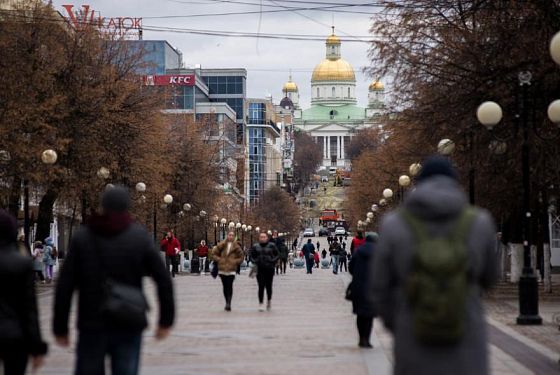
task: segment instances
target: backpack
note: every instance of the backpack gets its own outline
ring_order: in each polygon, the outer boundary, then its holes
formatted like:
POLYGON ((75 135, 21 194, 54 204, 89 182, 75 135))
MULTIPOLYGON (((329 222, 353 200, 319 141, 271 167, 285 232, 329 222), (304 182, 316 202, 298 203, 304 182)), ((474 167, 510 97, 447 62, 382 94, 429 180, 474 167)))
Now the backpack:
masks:
POLYGON ((467 244, 467 238, 471 224, 476 215, 475 208, 469 207, 463 211, 447 236, 434 237, 429 234, 426 225, 420 220, 405 210, 401 211, 403 217, 411 229, 415 239, 416 249, 412 259, 411 271, 405 283, 405 294, 412 311, 413 331, 416 338, 421 342, 428 345, 449 345, 454 344, 461 340, 465 331, 466 301, 469 290, 469 266, 467 244))
POLYGON ((56 248, 56 247, 53 246, 51 252, 51 256, 55 259, 59 258, 58 257, 58 252, 56 248))

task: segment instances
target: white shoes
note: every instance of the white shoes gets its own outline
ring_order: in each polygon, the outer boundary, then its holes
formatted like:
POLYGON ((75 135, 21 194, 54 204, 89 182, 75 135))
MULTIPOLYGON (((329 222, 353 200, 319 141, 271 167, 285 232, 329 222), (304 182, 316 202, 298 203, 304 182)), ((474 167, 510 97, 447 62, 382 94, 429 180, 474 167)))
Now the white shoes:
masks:
POLYGON ((265 310, 264 304, 262 303, 260 303, 259 306, 259 310, 260 312, 264 312, 265 310))

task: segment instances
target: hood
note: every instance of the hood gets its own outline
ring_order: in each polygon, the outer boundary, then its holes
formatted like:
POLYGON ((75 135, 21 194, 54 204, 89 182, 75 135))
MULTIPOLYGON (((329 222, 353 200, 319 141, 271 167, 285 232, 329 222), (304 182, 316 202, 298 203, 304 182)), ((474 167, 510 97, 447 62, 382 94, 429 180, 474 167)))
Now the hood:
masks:
POLYGON ((53 246, 54 243, 52 238, 50 237, 49 237, 45 239, 44 242, 47 246, 53 246))
POLYGON ((104 236, 113 236, 119 234, 123 232, 129 227, 132 222, 132 218, 128 212, 112 212, 101 215, 97 215, 91 216, 88 220, 88 225, 92 231, 96 234, 104 236))
POLYGON ((404 203, 404 207, 414 215, 421 219, 429 221, 444 221, 458 216, 467 203, 467 198, 465 193, 460 186, 457 181, 446 176, 435 176, 424 181, 419 184, 414 191, 409 194, 404 203))

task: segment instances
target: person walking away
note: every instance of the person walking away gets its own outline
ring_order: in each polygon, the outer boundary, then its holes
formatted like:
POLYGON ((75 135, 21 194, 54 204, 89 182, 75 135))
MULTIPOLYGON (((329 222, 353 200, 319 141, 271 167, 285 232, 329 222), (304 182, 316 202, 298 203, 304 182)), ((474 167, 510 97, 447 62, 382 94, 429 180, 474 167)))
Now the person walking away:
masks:
POLYGON ((28 364, 30 358, 33 372, 34 372, 43 364, 43 359, 47 352, 47 344, 43 341, 40 330, 35 289, 33 259, 19 252, 17 241, 17 220, 4 210, 0 209, 0 346, 0 361, 3 365, 3 375, 25 375, 28 364))
POLYGON ((166 268, 169 273, 169 268, 171 265, 171 273, 172 277, 175 277, 176 269, 176 264, 177 256, 179 253, 181 248, 180 244, 178 240, 174 235, 172 231, 168 231, 165 236, 162 240, 160 244, 162 248, 165 252, 165 262, 166 268))
POLYGON ((339 253, 339 272, 342 272, 342 268, 344 267, 344 271, 347 272, 348 272, 347 263, 347 254, 345 250, 344 250, 342 246, 340 246, 339 253))
POLYGON ((278 231, 274 230, 272 234, 272 241, 276 246, 278 250, 279 254, 279 258, 278 262, 276 266, 276 274, 282 273, 285 274, 287 265, 288 255, 288 249, 283 238, 278 237, 278 231))
POLYGON ((331 257, 333 269, 333 274, 338 274, 339 255, 341 254, 341 248, 337 238, 335 237, 329 249, 331 257))
POLYGON ((308 239, 307 243, 303 246, 302 250, 303 256, 305 259, 306 264, 307 274, 312 274, 312 272, 315 256, 314 258, 315 248, 311 239, 308 239))
POLYGON ((322 259, 326 259, 327 253, 326 249, 323 249, 321 253, 321 257, 322 259))
POLYGON ((199 260, 199 266, 202 274, 204 275, 206 274, 207 264, 206 266, 207 258, 209 253, 209 249, 207 245, 205 240, 201 240, 200 244, 197 247, 196 252, 198 256, 199 260))
POLYGON ((294 260, 294 255, 293 251, 289 253, 288 257, 289 267, 292 268, 293 268, 294 260))
POLYGON ((56 255, 54 251, 53 242, 51 237, 45 239, 45 245, 43 253, 43 261, 45 272, 45 276, 47 283, 52 282, 53 278, 53 269, 56 262, 56 255))
POLYGON ((362 230, 357 230, 356 237, 353 238, 351 242, 350 249, 350 254, 353 255, 355 250, 361 246, 365 243, 365 240, 364 235, 362 230))
POLYGON ((265 288, 267 295, 267 310, 271 310, 271 305, 273 281, 276 263, 279 257, 278 250, 273 242, 269 240, 269 235, 265 232, 261 232, 259 235, 259 242, 253 245, 250 252, 251 262, 256 265, 257 269, 258 294, 259 302, 259 311, 264 311, 264 294, 265 288))
POLYGON ((110 356, 112 374, 134 375, 139 372, 142 332, 147 326, 146 312, 148 307, 143 301, 142 278, 148 274, 155 282, 159 304, 159 319, 154 337, 159 341, 169 335, 175 312, 172 282, 149 233, 141 226, 133 222, 129 213, 130 199, 127 189, 118 186, 105 191, 101 199, 103 214, 94 216, 73 236, 68 253, 59 276, 54 304, 53 330, 58 346, 69 347, 68 324, 73 295, 76 290, 79 296, 77 317, 78 339, 76 350, 77 357, 75 374, 104 374, 106 356, 110 356))
POLYGON ((359 337, 358 347, 363 348, 372 348, 370 341, 371 332, 373 327, 373 320, 376 315, 376 310, 374 307, 369 290, 369 279, 374 276, 370 275, 371 270, 371 263, 373 260, 374 248, 376 240, 375 236, 370 234, 366 238, 365 243, 356 250, 349 264, 349 271, 352 276, 352 281, 350 286, 352 299, 353 313, 357 316, 356 321, 359 337))
POLYGON ((32 252, 33 264, 33 268, 35 276, 35 281, 37 281, 37 277, 40 282, 44 284, 45 282, 45 278, 43 272, 44 268, 43 259, 43 255, 44 249, 42 243, 39 241, 35 241, 32 252))
POLYGON ((298 239, 297 238, 295 239, 294 240, 292 244, 292 250, 295 251, 297 250, 298 243, 298 239))
POLYGON ((315 251, 314 254, 314 260, 316 268, 319 268, 320 260, 320 256, 318 251, 315 251))
POLYGON ((320 251, 320 241, 317 241, 316 246, 316 250, 319 251, 320 251))
POLYGON ((222 282, 224 298, 225 298, 225 311, 231 311, 231 306, 233 291, 233 281, 234 283, 237 267, 244 261, 244 254, 240 245, 235 240, 235 232, 229 231, 225 240, 221 242, 213 249, 212 254, 213 261, 218 265, 218 273, 222 282))
POLYGON ((418 176, 415 190, 408 195, 400 209, 387 215, 382 222, 378 247, 375 254, 371 282, 372 297, 382 320, 394 337, 394 371, 395 375, 426 374, 483 375, 489 374, 488 359, 487 324, 484 317, 481 296, 497 280, 497 261, 495 255, 495 223, 487 211, 469 206, 467 196, 459 184, 457 173, 448 159, 440 157, 432 157, 427 160, 418 176))

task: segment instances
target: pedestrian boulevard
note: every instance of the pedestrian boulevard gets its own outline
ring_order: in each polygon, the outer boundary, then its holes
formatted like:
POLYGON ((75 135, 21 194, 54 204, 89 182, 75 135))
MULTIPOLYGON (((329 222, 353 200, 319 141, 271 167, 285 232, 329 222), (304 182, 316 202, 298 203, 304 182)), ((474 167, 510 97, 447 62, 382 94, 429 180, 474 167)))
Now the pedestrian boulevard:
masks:
MULTIPOLYGON (((275 277, 272 312, 258 312, 256 280, 249 278, 247 270, 235 279, 232 313, 225 312, 220 281, 209 276, 179 275, 174 280, 177 309, 177 321, 171 336, 163 342, 156 342, 152 337, 153 330, 146 331, 143 347, 141 374, 151 375, 184 374, 220 375, 227 374, 283 375, 288 374, 369 374, 382 375, 391 373, 391 339, 376 320, 373 339, 374 350, 358 349, 354 315, 351 314, 351 304, 343 299, 345 287, 350 278, 345 272, 336 276, 329 270, 314 270, 313 275, 306 275, 304 269, 288 269, 288 274, 275 277)), ((39 297, 42 328, 50 345, 50 354, 39 374, 72 374, 75 337, 69 350, 54 346, 54 338, 50 332, 52 293, 48 291, 39 297)), ((512 357, 491 345, 491 364, 494 374, 533 374, 512 357)), ((157 313, 153 287, 148 283, 147 289, 152 308, 151 319, 153 326, 157 313)))

